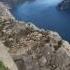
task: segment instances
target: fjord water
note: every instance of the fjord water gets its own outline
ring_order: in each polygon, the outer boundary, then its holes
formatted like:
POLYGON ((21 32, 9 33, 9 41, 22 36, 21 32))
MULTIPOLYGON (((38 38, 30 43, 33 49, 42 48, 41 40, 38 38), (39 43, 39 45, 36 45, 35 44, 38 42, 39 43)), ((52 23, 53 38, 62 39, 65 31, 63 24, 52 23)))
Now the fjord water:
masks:
POLYGON ((33 0, 35 1, 31 0, 33 1, 25 1, 24 3, 17 5, 13 8, 12 7, 12 11, 11 11, 16 18, 17 19, 19 20, 32 22, 37 26, 40 28, 48 29, 51 30, 56 31, 66 40, 70 41, 70 12, 66 11, 61 11, 57 9, 57 5, 63 0, 33 0))

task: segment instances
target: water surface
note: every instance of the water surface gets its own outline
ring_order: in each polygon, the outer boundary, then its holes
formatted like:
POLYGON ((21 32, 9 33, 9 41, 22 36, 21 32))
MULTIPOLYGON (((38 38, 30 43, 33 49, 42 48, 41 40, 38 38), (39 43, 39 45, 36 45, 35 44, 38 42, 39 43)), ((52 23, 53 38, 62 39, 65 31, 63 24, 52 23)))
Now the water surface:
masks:
POLYGON ((70 12, 59 11, 56 7, 57 7, 58 3, 59 3, 63 0, 33 0, 35 1, 31 0, 33 1, 27 1, 21 4, 22 5, 17 5, 11 10, 13 11, 11 11, 16 18, 16 19, 20 20, 24 21, 22 20, 32 22, 37 26, 41 28, 47 29, 51 30, 56 31, 66 40, 70 41, 70 12))

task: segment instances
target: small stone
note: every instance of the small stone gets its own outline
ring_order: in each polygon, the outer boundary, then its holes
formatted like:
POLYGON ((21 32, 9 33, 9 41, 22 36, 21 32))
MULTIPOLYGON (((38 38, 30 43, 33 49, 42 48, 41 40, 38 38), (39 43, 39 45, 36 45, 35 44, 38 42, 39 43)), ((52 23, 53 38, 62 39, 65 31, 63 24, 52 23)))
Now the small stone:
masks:
POLYGON ((45 57, 43 55, 42 58, 40 58, 39 62, 40 60, 40 66, 44 66, 45 65, 47 61, 45 57))

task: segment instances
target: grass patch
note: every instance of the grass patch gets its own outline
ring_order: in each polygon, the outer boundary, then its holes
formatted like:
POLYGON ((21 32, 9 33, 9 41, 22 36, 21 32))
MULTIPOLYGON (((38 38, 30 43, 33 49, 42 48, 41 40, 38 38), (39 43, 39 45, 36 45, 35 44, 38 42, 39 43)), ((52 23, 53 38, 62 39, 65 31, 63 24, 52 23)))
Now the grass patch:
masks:
POLYGON ((7 69, 1 61, 0 62, 0 70, 8 70, 8 67, 7 69))

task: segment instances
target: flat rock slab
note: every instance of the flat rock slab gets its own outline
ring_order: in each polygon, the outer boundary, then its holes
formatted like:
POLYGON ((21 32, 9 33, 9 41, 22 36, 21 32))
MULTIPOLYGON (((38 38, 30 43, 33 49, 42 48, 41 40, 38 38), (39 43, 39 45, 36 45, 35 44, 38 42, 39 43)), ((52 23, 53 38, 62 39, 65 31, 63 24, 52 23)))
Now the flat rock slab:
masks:
POLYGON ((11 70, 18 70, 16 65, 15 64, 13 60, 8 52, 7 48, 0 42, 0 61, 2 61, 6 67, 7 67, 11 70))

